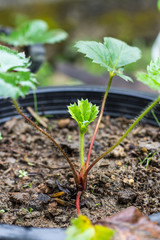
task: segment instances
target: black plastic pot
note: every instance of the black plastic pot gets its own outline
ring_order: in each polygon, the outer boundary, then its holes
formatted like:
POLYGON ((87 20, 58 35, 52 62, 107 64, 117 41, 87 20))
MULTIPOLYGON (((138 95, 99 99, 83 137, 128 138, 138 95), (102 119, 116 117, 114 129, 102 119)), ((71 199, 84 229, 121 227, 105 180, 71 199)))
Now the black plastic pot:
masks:
MULTIPOLYGON (((67 105, 74 102, 78 99, 84 98, 88 98, 93 104, 100 105, 104 92, 104 88, 95 86, 81 86, 77 87, 54 87, 40 88, 37 90, 38 110, 40 115, 54 115, 55 118, 58 118, 68 116, 67 105)), ((144 92, 131 91, 127 89, 120 89, 112 88, 109 93, 107 103, 105 107, 104 114, 108 114, 113 117, 124 116, 128 118, 133 118, 137 117, 140 112, 156 97, 154 94, 142 93, 144 92)), ((19 116, 12 105, 10 100, 5 100, 2 98, 0 98, 0 124, 7 121, 14 116, 19 117, 19 116)), ((19 103, 23 108, 27 115, 26 108, 29 106, 34 107, 33 98, 32 92, 24 99, 19 99, 19 103)), ((155 120, 152 115, 153 114, 149 114, 143 121, 153 125, 157 125, 155 120)), ((160 119, 160 107, 155 108, 155 113, 158 119, 160 119)))
MULTIPOLYGON (((24 49, 24 51, 27 57, 30 57, 31 63, 30 67, 29 67, 31 72, 35 73, 36 72, 37 72, 40 67, 45 60, 46 51, 44 45, 42 44, 36 44, 29 46, 25 46, 24 49)), ((6 27, 0 26, 0 34, 3 34, 1 33, 8 35, 12 32, 12 28, 8 27, 6 27)))
MULTIPOLYGON (((93 103, 100 106, 104 92, 104 88, 95 86, 81 86, 79 87, 52 87, 40 89, 37 90, 38 108, 39 114, 53 115, 54 118, 64 117, 68 116, 67 108, 66 106, 82 98, 87 98, 93 103)), ((109 115, 113 117, 124 116, 128 118, 135 118, 156 96, 152 94, 145 93, 132 91, 124 89, 111 89, 108 98, 104 113, 109 115)), ((0 240, 54 240, 52 239, 65 240, 65 233, 63 229, 41 228, 41 229, 30 227, 20 227, 12 225, 0 224, 0 240)), ((0 97, 0 124, 4 123, 13 117, 19 117, 19 116, 12 105, 10 100, 6 100, 0 97)), ((23 111, 28 115, 28 114, 25 108, 29 106, 34 107, 32 91, 25 99, 19 99, 19 104, 23 107, 23 111)), ((153 125, 157 125, 155 120, 152 115, 153 114, 149 114, 143 121, 153 125)), ((160 222, 160 213, 149 216, 152 220, 160 222)), ((160 119, 160 105, 154 110, 158 119, 160 119)))

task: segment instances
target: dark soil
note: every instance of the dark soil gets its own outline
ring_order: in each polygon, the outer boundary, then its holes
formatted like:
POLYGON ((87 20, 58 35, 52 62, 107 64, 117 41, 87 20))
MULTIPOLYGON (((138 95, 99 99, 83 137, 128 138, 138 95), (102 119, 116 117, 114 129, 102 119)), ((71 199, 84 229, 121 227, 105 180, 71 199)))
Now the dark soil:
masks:
MULTIPOLYGON (((76 212, 75 201, 76 193, 73 175, 66 161, 49 140, 35 130, 27 123, 22 120, 12 119, 0 128, 3 138, 0 142, 0 223, 6 223, 26 226, 47 227, 67 227, 71 218, 76 217, 76 212), (20 177, 19 170, 26 171, 28 175, 20 177), (65 192, 60 196, 59 192, 65 192)), ((139 125, 123 142, 123 143, 96 165, 90 173, 88 177, 88 189, 83 194, 81 198, 81 208, 82 214, 87 215, 92 221, 96 221, 106 216, 108 216, 129 206, 135 206, 145 214, 149 215, 160 211, 160 129, 147 125, 139 125), (139 158, 144 159, 148 154, 156 153, 150 162, 148 167, 146 168, 145 164, 141 165, 139 158)), ((77 124, 74 120, 66 119, 60 120, 49 120, 47 129, 68 155, 75 165, 78 170, 79 167, 79 140, 77 124)), ((107 116, 103 118, 94 146, 92 153, 92 160, 101 153, 116 142, 132 121, 124 118, 111 119, 107 116)), ((89 129, 85 139, 86 145, 86 156, 95 123, 88 127, 89 129)))

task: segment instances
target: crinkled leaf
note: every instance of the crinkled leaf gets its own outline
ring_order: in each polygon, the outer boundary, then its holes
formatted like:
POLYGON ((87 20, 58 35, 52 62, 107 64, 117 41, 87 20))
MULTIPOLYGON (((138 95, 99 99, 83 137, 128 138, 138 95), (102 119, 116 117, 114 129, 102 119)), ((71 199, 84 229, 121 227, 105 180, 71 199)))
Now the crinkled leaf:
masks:
POLYGON ((32 73, 28 72, 9 72, 7 73, 0 73, 0 96, 4 97, 5 98, 9 98, 7 97, 14 99, 18 98, 19 96, 24 97, 29 91, 29 89, 35 89, 36 87, 36 83, 37 81, 32 73))
POLYGON ((30 64, 29 62, 29 58, 26 58, 23 52, 19 53, 17 51, 11 50, 8 48, 0 45, 0 72, 6 72, 12 70, 17 70, 21 69, 21 71, 27 71, 27 66, 28 68, 30 64))
POLYGON ((137 79, 147 85, 153 89, 159 91, 160 93, 160 59, 159 57, 156 61, 152 61, 151 60, 150 65, 147 66, 147 72, 149 73, 141 73, 141 72, 137 74, 137 79))
POLYGON ((92 225, 90 221, 86 216, 81 215, 76 219, 71 220, 72 226, 69 227, 66 232, 67 237, 66 240, 111 240, 112 236, 114 235, 114 231, 113 230, 103 226, 97 225, 92 225))
POLYGON ((79 128, 81 133, 85 133, 87 131, 87 127, 96 117, 98 113, 98 107, 87 101, 89 100, 85 99, 87 100, 80 99, 82 100, 78 100, 78 106, 76 103, 72 104, 71 103, 69 107, 68 105, 68 110, 72 117, 73 118, 77 121, 79 128))
POLYGON ((48 24, 45 22, 41 20, 32 20, 34 21, 25 22, 24 24, 20 25, 18 29, 14 30, 10 35, 1 34, 0 36, 0 40, 9 44, 16 46, 22 46, 35 44, 40 43, 45 44, 43 43, 48 43, 52 44, 66 39, 67 37, 67 33, 64 31, 60 29, 52 30, 48 30, 48 24))
MULTIPOLYGON (((78 41, 74 47, 78 48, 78 52, 85 54, 85 56, 93 60, 94 63, 97 63, 106 68, 108 72, 114 72, 116 75, 118 69, 123 67, 140 59, 141 55, 141 51, 136 47, 132 47, 125 43, 125 42, 109 37, 105 37, 104 40, 104 44, 93 41, 78 41)), ((126 78, 125 74, 124 76, 122 69, 121 71, 123 79, 131 80, 130 78, 126 78)))

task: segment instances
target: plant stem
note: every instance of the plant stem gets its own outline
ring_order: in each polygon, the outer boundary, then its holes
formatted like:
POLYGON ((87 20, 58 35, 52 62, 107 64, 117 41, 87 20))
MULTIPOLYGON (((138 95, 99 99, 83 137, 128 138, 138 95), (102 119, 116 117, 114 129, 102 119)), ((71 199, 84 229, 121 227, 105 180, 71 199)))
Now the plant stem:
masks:
POLYGON ((72 163, 66 154, 57 142, 45 131, 39 127, 30 119, 24 114, 23 113, 18 106, 18 104, 16 100, 14 99, 13 98, 13 103, 16 109, 21 116, 29 122, 29 123, 43 134, 49 138, 59 150, 63 155, 69 164, 74 176, 74 178, 77 188, 79 185, 78 178, 78 174, 75 169, 72 163))
POLYGON ((160 94, 157 99, 150 104, 149 107, 146 108, 142 113, 135 121, 127 130, 119 140, 111 147, 105 152, 96 159, 93 162, 87 169, 85 172, 84 177, 84 181, 86 181, 86 179, 87 175, 94 165, 101 159, 109 153, 118 146, 131 131, 139 122, 151 109, 155 107, 155 106, 160 100, 160 94))
POLYGON ((85 166, 84 165, 84 133, 80 133, 80 153, 81 163, 81 167, 85 166))
POLYGON ((37 100, 37 96, 35 91, 33 91, 34 105, 34 110, 38 115, 38 107, 37 100))
POLYGON ((109 81, 107 86, 106 91, 104 95, 101 107, 100 115, 99 116, 95 130, 92 138, 88 154, 85 168, 86 169, 88 168, 90 159, 91 152, 96 136, 97 132, 99 128, 100 123, 103 115, 104 109, 108 94, 111 84, 112 80, 114 76, 114 73, 110 72, 109 73, 109 81))
POLYGON ((76 203, 77 215, 80 215, 81 214, 80 209, 80 199, 82 192, 83 191, 78 191, 76 199, 76 203))
POLYGON ((160 122, 157 117, 153 110, 151 111, 153 116, 159 127, 160 127, 160 122))

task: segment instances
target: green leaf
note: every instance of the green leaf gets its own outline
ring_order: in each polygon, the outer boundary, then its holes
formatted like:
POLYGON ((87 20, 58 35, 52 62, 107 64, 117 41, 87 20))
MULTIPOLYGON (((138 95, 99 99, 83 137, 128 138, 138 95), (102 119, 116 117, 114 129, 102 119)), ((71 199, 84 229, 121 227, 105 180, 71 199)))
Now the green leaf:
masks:
POLYGON ((121 73, 117 73, 117 75, 126 81, 128 81, 133 82, 132 78, 121 73))
POLYGON ((67 237, 66 240, 111 240, 114 234, 114 232, 113 230, 103 226, 97 225, 92 225, 90 221, 86 216, 80 215, 78 218, 71 220, 72 226, 69 227, 66 232, 67 237))
POLYGON ((107 64, 109 60, 108 50, 106 48, 102 43, 100 43, 93 41, 78 41, 75 45, 76 48, 78 48, 78 52, 85 54, 85 56, 93 60, 94 63, 97 63, 104 67, 108 68, 108 66, 107 64))
POLYGON ((108 49, 109 55, 109 64, 113 69, 117 69, 118 68, 123 67, 131 63, 135 62, 139 59, 141 58, 141 51, 136 47, 129 46, 129 45, 122 41, 114 38, 109 37, 105 37, 104 40, 104 44, 107 49, 108 49))
POLYGON ((4 139, 3 138, 1 132, 0 133, 0 140, 4 139))
POLYGON ((98 107, 87 101, 89 100, 85 99, 87 100, 80 99, 82 100, 78 100, 78 106, 76 103, 72 104, 71 103, 69 107, 68 105, 68 110, 72 117, 73 118, 77 121, 79 128, 81 133, 85 133, 87 130, 87 126, 97 117, 98 111, 98 107))
POLYGON ((45 21, 39 20, 32 20, 34 21, 24 22, 26 23, 20 25, 18 29, 14 30, 10 35, 1 34, 0 36, 0 40, 9 44, 16 46, 23 46, 35 44, 40 43, 42 44, 47 43, 53 44, 54 43, 59 42, 66 39, 68 35, 67 34, 66 32, 60 29, 52 30, 48 30, 48 25, 45 21))
POLYGON ((137 75, 137 79, 141 82, 147 85, 154 90, 156 90, 160 92, 160 59, 159 57, 156 61, 152 61, 151 60, 150 65, 147 66, 147 72, 149 73, 143 73, 139 72, 137 75))
POLYGON ((11 50, 8 48, 0 45, 0 72, 5 72, 13 70, 19 71, 18 70, 24 71, 28 71, 27 68, 30 64, 29 62, 29 58, 25 58, 25 57, 24 53, 18 53, 17 51, 11 50))
POLYGON ((24 97, 29 91, 29 89, 35 89, 37 80, 35 79, 34 75, 29 72, 9 72, 7 73, 0 73, 0 96, 1 96, 5 98, 11 97, 9 98, 15 99, 19 97, 19 96, 24 97))
POLYGON ((120 68, 122 78, 128 81, 129 80, 130 82, 131 78, 127 78, 127 76, 123 75, 123 72, 122 67, 123 67, 140 59, 141 55, 141 51, 136 47, 132 47, 127 44, 124 42, 114 38, 109 37, 105 37, 104 40, 104 44, 93 41, 78 41, 75 46, 78 50, 78 52, 84 53, 86 57, 90 58, 93 62, 101 65, 101 66, 106 68, 108 72, 113 72, 118 75, 117 72, 120 68))

